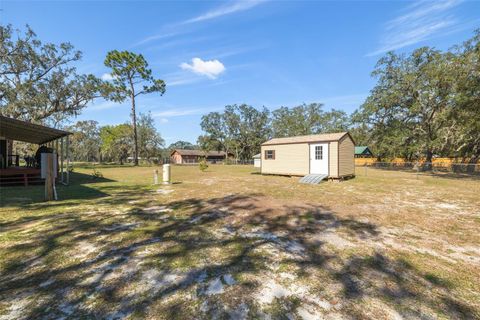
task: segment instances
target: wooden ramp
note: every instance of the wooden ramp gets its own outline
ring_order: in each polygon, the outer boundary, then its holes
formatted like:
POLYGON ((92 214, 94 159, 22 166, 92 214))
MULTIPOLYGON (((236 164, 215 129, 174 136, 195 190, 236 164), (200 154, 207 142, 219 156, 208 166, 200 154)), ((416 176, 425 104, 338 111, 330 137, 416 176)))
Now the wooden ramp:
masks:
POLYGON ((318 184, 323 180, 327 178, 329 176, 326 174, 309 174, 300 179, 299 183, 312 184, 318 184))

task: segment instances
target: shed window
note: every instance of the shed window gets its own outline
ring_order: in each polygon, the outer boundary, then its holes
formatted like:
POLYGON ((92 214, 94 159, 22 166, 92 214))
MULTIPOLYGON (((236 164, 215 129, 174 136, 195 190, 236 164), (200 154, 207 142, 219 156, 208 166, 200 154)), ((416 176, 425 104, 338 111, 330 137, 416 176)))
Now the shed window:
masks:
POLYGON ((275 150, 265 150, 265 159, 267 160, 271 159, 274 160, 275 158, 275 150))
POLYGON ((315 160, 322 160, 323 158, 323 146, 315 146, 315 160))

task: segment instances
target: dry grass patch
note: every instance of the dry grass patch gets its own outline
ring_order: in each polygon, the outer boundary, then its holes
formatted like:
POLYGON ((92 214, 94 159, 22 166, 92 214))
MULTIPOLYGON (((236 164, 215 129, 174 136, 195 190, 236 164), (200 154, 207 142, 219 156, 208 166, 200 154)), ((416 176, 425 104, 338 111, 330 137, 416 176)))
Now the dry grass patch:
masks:
POLYGON ((60 202, 41 203, 42 189, 33 187, 2 190, 0 220, 0 319, 57 318, 166 318, 233 319, 270 318, 316 319, 321 318, 480 318, 480 250, 479 180, 456 179, 389 171, 371 170, 355 179, 339 183, 328 182, 313 186, 298 184, 298 178, 257 175, 250 166, 210 166, 206 172, 200 172, 197 167, 173 167, 173 172, 174 184, 168 187, 151 185, 153 168, 109 167, 99 169, 106 178, 93 180, 87 174, 91 169, 77 169, 71 187, 59 187, 60 202), (18 190, 26 191, 29 200, 16 200, 18 190))

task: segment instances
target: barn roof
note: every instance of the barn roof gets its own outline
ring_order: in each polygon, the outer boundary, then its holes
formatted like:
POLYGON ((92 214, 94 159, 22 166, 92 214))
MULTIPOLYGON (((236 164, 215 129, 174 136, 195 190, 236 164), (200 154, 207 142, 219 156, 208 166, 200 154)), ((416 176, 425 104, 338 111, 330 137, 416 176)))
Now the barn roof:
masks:
POLYGON ((350 136, 348 132, 340 132, 338 133, 331 133, 321 134, 309 135, 299 136, 280 138, 274 138, 263 143, 262 145, 271 145, 283 144, 306 143, 314 142, 329 141, 337 141, 341 139, 346 135, 350 136))
POLYGON ((259 153, 255 155, 254 154, 253 159, 261 159, 261 153, 259 153))
POLYGON ((174 149, 172 152, 172 154, 176 152, 183 156, 187 155, 194 156, 224 156, 227 154, 223 151, 210 151, 206 152, 202 150, 179 149, 174 149))
POLYGON ((43 144, 57 139, 72 134, 69 132, 48 127, 27 122, 11 118, 0 116, 0 136, 10 140, 20 141, 37 144, 43 144))
POLYGON ((355 155, 372 155, 372 153, 368 146, 355 146, 355 155))

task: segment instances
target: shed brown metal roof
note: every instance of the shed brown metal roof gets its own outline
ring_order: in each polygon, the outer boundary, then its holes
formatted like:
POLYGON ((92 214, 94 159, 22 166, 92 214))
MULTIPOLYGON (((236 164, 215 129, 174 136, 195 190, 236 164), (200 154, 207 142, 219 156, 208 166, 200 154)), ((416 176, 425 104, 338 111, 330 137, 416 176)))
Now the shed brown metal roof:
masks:
POLYGON ((268 145, 287 144, 302 143, 306 143, 326 141, 338 141, 344 137, 345 135, 349 135, 348 132, 340 132, 338 133, 331 133, 321 134, 309 135, 289 137, 279 138, 274 138, 263 143, 262 145, 268 145))
POLYGON ((172 152, 172 154, 176 152, 183 156, 185 155, 196 156, 224 156, 227 154, 223 151, 212 151, 206 152, 202 150, 179 149, 174 149, 172 152))
POLYGON ((37 144, 43 144, 57 139, 72 134, 69 132, 48 127, 27 122, 3 116, 0 116, 0 136, 10 140, 20 141, 37 144))

